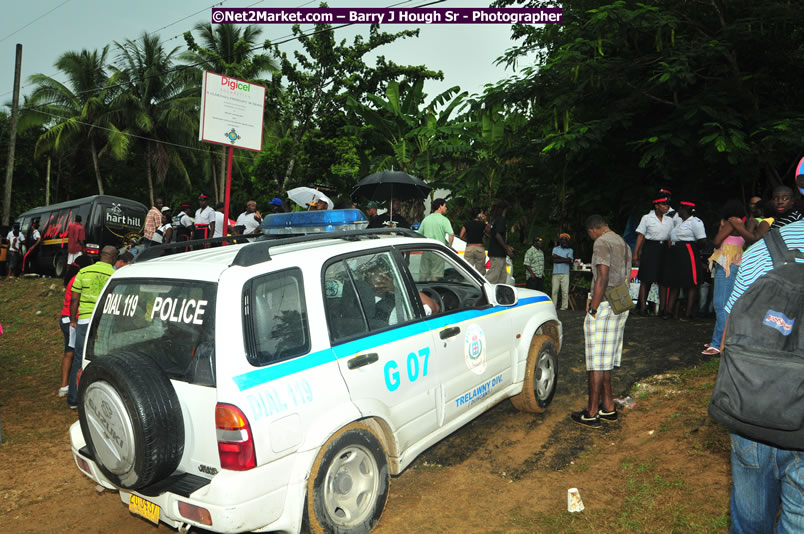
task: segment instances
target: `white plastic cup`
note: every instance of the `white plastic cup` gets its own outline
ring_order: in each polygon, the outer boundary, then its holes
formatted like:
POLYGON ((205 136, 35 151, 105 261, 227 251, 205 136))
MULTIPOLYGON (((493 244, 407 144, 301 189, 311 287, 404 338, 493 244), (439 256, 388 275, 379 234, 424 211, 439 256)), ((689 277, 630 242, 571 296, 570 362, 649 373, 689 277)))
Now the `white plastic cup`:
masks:
POLYGON ((582 512, 584 509, 584 505, 580 496, 579 492, 577 488, 569 488, 568 491, 568 512, 582 512))

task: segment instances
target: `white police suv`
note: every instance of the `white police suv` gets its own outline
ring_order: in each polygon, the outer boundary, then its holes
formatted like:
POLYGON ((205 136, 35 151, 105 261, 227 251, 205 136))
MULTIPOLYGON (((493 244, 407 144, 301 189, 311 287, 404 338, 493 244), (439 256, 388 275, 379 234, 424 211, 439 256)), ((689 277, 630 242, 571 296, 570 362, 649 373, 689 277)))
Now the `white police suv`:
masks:
POLYGON ((79 388, 79 420, 70 429, 72 451, 78 468, 103 487, 117 491, 132 513, 185 531, 194 526, 217 532, 271 531, 368 532, 378 522, 388 496, 389 476, 399 474, 424 450, 507 397, 525 411, 541 412, 553 399, 562 329, 551 300, 543 293, 488 283, 451 249, 408 230, 357 230, 289 237, 205 249, 139 261, 117 272, 108 282, 92 317, 79 388))

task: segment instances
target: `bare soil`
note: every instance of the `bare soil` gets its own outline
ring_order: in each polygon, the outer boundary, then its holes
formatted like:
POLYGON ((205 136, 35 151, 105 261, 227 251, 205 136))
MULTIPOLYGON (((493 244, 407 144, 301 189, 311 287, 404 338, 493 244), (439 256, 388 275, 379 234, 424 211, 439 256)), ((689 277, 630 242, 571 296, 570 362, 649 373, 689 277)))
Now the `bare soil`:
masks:
MULTIPOLYGON (((619 421, 596 431, 573 424, 567 415, 585 404, 586 376, 583 360, 582 312, 562 312, 564 342, 559 359, 559 391, 545 415, 521 414, 507 400, 422 454, 402 475, 392 479, 389 500, 376 532, 380 534, 419 532, 722 532, 728 531, 729 447, 727 432, 708 418, 706 407, 716 373, 716 363, 699 354, 711 335, 712 321, 683 322, 639 317, 628 318, 623 366, 613 374, 615 397, 631 396, 636 405, 621 412, 619 421), (567 488, 578 488, 586 510, 577 514, 567 513, 567 488)), ((67 429, 77 416, 57 395, 62 339, 57 322, 63 296, 61 282, 53 279, 0 280, 0 320, 6 332, 0 338, 0 512, 1 531, 10 533, 91 532, 140 533, 158 528, 130 514, 115 492, 97 492, 94 484, 77 470, 70 452, 67 429)), ((163 524, 158 530, 172 531, 163 524)))

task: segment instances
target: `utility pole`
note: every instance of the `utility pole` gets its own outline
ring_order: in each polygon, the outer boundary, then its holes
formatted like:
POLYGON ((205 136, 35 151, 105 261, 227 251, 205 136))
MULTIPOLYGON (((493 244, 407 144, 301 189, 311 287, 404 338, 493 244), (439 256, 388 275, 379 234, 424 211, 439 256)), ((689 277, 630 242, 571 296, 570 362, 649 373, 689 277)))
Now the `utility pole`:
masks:
POLYGON ((10 222, 10 217, 12 185, 12 181, 14 165, 16 133, 20 86, 21 65, 22 57, 22 44, 17 43, 16 48, 15 77, 14 82, 10 131, 10 135, 4 194, 3 203, 2 225, 8 226, 10 222))

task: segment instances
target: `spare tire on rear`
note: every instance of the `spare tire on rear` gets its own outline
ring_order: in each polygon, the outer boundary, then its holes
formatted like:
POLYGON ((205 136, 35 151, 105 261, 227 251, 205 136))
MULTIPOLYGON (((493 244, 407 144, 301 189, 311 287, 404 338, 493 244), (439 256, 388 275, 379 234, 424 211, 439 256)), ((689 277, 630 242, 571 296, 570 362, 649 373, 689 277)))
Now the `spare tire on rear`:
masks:
POLYGON ((78 393, 78 409, 80 424, 87 446, 100 469, 111 482, 122 488, 136 490, 166 478, 176 470, 182 456, 184 447, 184 424, 178 398, 170 381, 159 366, 149 356, 128 352, 96 358, 86 367, 81 375, 78 393))

